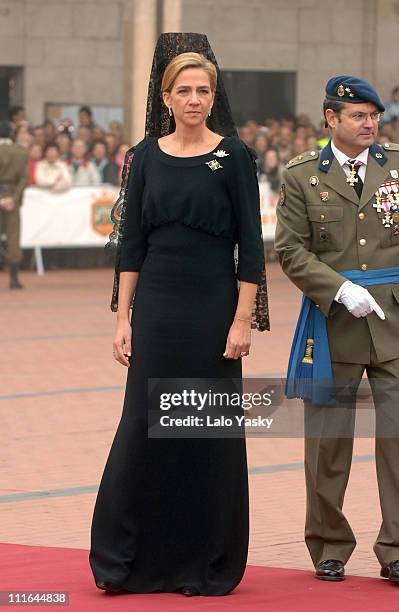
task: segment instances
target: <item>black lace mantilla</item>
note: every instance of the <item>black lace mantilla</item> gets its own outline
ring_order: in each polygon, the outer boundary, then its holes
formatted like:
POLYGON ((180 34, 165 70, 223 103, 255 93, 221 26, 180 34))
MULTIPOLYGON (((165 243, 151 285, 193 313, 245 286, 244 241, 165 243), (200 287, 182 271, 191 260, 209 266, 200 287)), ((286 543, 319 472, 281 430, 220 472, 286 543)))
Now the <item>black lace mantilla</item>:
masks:
MULTIPOLYGON (((168 63, 177 55, 191 51, 201 53, 215 65, 217 70, 217 88, 212 113, 207 122, 209 129, 224 136, 233 136, 238 137, 216 59, 205 35, 196 33, 165 33, 160 35, 155 50, 149 84, 147 102, 145 136, 161 137, 173 132, 175 128, 174 118, 170 117, 166 107, 163 103, 160 92, 163 73, 168 63)), ((111 303, 111 311, 116 312, 118 307, 120 251, 128 200, 128 178, 134 154, 135 147, 131 147, 127 152, 125 156, 120 193, 111 211, 112 231, 105 249, 115 258, 115 268, 113 288, 111 303)), ((262 331, 270 329, 266 277, 265 268, 257 290, 252 319, 252 328, 262 331)), ((252 150, 248 149, 253 159, 257 156, 252 150)), ((235 252, 236 264, 238 255, 236 248, 235 252)), ((256 174, 256 167, 254 162, 254 171, 256 174)))

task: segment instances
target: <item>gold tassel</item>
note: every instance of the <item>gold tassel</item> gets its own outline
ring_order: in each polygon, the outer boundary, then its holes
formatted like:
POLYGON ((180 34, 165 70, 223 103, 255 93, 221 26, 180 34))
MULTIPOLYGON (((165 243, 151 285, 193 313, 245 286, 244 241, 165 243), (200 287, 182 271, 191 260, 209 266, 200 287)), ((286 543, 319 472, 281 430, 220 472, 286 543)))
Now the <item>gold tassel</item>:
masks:
POLYGON ((309 364, 313 364, 313 354, 314 340, 312 339, 307 339, 305 354, 302 360, 302 363, 309 364))

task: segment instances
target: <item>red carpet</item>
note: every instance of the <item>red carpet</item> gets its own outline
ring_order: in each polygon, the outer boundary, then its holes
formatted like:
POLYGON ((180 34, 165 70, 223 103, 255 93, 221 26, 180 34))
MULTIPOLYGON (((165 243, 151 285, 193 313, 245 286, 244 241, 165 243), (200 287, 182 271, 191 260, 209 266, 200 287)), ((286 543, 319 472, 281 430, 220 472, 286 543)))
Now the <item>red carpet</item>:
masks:
MULTIPOLYGON (((380 579, 350 577, 344 582, 333 584, 315 580, 311 572, 252 566, 248 566, 244 579, 233 594, 223 597, 199 597, 187 598, 178 594, 128 595, 113 595, 102 592, 95 587, 88 563, 88 551, 78 549, 39 547, 9 544, 0 544, 0 591, 12 590, 69 591, 69 606, 62 609, 83 612, 121 611, 154 612, 203 611, 208 612, 230 610, 244 612, 373 612, 393 612, 399 609, 399 586, 380 579)), ((61 609, 60 606, 33 606, 33 610, 45 610, 61 609)), ((16 606, 4 606, 6 610, 16 606)))

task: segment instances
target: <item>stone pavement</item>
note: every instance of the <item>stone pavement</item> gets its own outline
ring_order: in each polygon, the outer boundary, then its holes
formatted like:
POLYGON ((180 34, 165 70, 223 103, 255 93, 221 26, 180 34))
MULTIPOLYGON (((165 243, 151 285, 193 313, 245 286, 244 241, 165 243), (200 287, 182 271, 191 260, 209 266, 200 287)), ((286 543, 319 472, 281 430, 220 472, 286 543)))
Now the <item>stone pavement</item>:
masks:
MULTIPOLYGON (((109 310, 112 270, 50 271, 41 279, 32 272, 22 273, 21 278, 26 288, 19 292, 6 289, 8 280, 5 273, 0 273, 0 397, 1 434, 0 495, 1 509, 0 542, 82 548, 88 549, 91 517, 96 491, 121 412, 126 370, 111 358, 115 315, 109 310)), ((248 438, 251 503, 251 531, 249 563, 257 565, 311 569, 311 564, 303 539, 305 500, 303 462, 303 444, 301 438, 263 438, 248 438)), ((344 508, 358 539, 358 545, 347 567, 348 573, 378 577, 379 567, 371 547, 378 531, 380 518, 372 439, 358 439, 355 444, 354 461, 344 508)), ((245 375, 250 376, 284 375, 293 328, 301 295, 283 276, 276 264, 269 264, 268 272, 271 307, 272 332, 254 333, 251 354, 245 361, 245 375)))

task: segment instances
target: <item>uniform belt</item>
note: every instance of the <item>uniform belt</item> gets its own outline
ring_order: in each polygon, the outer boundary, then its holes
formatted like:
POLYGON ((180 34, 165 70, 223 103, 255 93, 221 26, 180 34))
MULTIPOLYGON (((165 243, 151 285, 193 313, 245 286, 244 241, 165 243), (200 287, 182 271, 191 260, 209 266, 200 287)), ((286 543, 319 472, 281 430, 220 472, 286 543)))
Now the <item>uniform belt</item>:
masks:
MULTIPOLYGON (((336 401, 327 329, 326 317, 311 299, 304 295, 291 349, 288 367, 286 387, 285 391, 287 398, 301 398, 309 401, 315 405, 335 405, 336 401)), ((390 284, 399 284, 399 267, 363 271, 359 270, 352 270, 339 272, 344 278, 364 287, 368 286, 390 284)))

